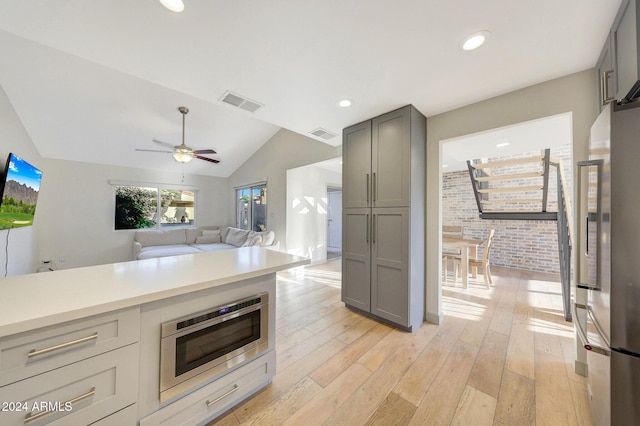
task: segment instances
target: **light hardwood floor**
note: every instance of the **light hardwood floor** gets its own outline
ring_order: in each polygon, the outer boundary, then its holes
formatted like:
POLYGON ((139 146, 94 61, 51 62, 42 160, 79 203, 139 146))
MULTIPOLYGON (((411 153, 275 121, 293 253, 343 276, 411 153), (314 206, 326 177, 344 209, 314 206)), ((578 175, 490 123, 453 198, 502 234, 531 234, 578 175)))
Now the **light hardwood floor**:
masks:
POLYGON ((554 276, 503 268, 492 268, 495 285, 487 291, 481 277, 470 280, 468 289, 456 288, 451 280, 443 288, 444 322, 439 326, 426 323, 414 333, 407 333, 350 311, 340 300, 340 258, 318 266, 298 269, 278 274, 277 293, 277 372, 272 384, 210 425, 474 425, 591 425, 586 380, 573 372, 573 327, 563 319, 559 284, 554 276))

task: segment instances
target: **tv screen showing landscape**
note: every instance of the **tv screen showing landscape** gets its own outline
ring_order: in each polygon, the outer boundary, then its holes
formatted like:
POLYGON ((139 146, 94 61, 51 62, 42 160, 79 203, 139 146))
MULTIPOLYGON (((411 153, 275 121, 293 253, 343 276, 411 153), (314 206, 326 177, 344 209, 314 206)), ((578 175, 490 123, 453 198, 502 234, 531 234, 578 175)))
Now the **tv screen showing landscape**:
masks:
POLYGON ((42 172, 38 169, 12 153, 8 157, 4 175, 4 179, 0 188, 1 201, 0 206, 0 229, 5 229, 29 226, 33 224, 34 215, 42 177, 42 172))

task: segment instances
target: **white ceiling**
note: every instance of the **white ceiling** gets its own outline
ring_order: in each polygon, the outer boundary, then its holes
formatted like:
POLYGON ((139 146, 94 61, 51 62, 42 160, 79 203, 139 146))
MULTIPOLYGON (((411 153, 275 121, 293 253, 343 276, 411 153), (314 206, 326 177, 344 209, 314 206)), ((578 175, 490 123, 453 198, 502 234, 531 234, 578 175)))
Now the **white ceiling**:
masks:
MULTIPOLYGON (((429 116, 540 82, 593 67, 621 0, 549 0, 527 1, 497 0, 394 0, 305 1, 283 0, 185 0, 185 12, 177 14, 164 9, 157 0, 15 0, 0 2, 0 82, 38 150, 44 157, 168 170, 180 166, 167 154, 134 152, 134 148, 155 149, 152 138, 178 144, 181 137, 180 105, 188 106, 186 143, 193 148, 214 148, 222 161, 218 166, 197 160, 185 166, 186 173, 228 176, 282 127, 305 135, 319 126, 337 134, 346 126, 410 103, 429 116), (266 105, 253 114, 227 106, 218 100, 227 89, 266 105), (474 52, 464 52, 458 47, 464 35, 488 29, 493 35, 486 44, 474 52), (340 110, 335 103, 344 96, 354 100, 353 107, 340 110)), ((336 146, 342 143, 339 136, 328 142, 336 146)))
POLYGON ((572 113, 563 113, 535 120, 455 138, 443 140, 442 159, 443 172, 448 172, 468 170, 467 161, 481 159, 505 157, 535 151, 564 146, 572 144, 572 113))

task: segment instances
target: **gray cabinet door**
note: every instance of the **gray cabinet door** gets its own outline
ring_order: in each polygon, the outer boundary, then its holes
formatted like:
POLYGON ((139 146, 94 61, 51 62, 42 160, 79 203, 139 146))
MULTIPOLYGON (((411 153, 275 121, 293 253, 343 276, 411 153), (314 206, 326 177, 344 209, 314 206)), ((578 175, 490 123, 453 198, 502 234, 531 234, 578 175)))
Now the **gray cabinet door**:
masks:
POLYGON ((371 121, 367 121, 344 129, 343 134, 343 208, 355 208, 368 207, 370 204, 371 180, 371 121))
POLYGON ((638 32, 637 9, 638 0, 632 0, 630 1, 624 1, 618 14, 611 33, 613 48, 613 57, 615 65, 616 76, 614 97, 617 99, 623 99, 639 78, 638 69, 638 32))
POLYGON ((409 261, 409 208, 373 208, 371 240, 372 251, 371 290, 371 313, 405 327, 409 326, 409 276, 408 272, 409 261))
POLYGON ((409 106, 372 119, 372 207, 394 207, 410 205, 411 143, 411 110, 409 106))
POLYGON ((603 107, 614 99, 615 91, 615 74, 614 63, 612 54, 613 50, 611 42, 611 37, 608 36, 598 61, 596 65, 597 77, 599 107, 599 111, 602 111, 603 107))
POLYGON ((371 271, 370 245, 371 237, 371 209, 367 208, 359 209, 343 209, 343 215, 342 222, 343 230, 342 253, 342 301, 348 305, 370 313, 370 299, 371 291, 370 285, 371 271))

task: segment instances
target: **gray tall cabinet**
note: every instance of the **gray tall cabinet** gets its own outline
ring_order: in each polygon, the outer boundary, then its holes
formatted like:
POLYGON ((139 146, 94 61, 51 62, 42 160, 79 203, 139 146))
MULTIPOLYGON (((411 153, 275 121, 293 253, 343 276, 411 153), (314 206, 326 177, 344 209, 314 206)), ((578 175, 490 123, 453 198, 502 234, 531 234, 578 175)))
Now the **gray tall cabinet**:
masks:
POLYGON ((426 118, 413 106, 409 105, 399 109, 347 128, 343 130, 343 241, 342 264, 342 300, 348 307, 410 331, 422 324, 424 316, 425 175, 426 118))

